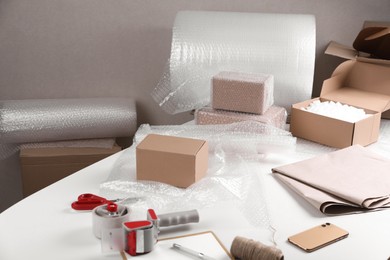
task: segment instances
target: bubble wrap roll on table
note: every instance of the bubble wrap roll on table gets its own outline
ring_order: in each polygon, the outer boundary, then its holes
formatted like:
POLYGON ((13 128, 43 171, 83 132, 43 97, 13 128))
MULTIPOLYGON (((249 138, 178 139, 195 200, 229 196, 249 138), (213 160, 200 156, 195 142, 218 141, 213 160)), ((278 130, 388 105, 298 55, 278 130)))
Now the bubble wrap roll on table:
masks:
POLYGON ((131 136, 135 133, 137 125, 136 109, 134 100, 126 98, 87 98, 83 99, 51 99, 29 100, 10 100, 0 101, 0 143, 24 143, 53 141, 111 137, 124 137, 131 136))
POLYGON ((221 71, 237 71, 249 73, 262 73, 274 75, 274 91, 275 105, 282 106, 289 111, 292 104, 311 98, 314 69, 316 32, 314 15, 278 14, 227 12, 188 11, 181 11, 177 15, 174 23, 169 63, 159 83, 152 93, 154 100, 168 113, 177 113, 203 107, 210 103, 210 88, 212 76, 221 71))

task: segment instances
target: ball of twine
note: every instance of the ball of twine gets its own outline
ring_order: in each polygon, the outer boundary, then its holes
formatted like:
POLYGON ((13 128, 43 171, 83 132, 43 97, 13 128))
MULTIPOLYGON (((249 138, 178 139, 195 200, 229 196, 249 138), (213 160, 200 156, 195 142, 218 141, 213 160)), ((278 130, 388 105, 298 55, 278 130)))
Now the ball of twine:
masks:
POLYGON ((242 237, 237 236, 233 241, 230 252, 233 256, 242 260, 283 260, 284 258, 283 254, 281 250, 273 246, 267 246, 259 242, 249 239, 242 237))

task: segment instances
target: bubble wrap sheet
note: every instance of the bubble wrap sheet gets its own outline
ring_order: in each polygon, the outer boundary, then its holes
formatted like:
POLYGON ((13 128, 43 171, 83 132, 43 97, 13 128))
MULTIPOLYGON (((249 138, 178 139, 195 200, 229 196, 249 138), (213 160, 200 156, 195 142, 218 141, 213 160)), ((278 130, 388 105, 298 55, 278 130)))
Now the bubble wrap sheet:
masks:
POLYGON ((128 149, 118 158, 108 179, 100 185, 101 192, 104 196, 112 198, 117 197, 123 197, 133 198, 130 205, 134 219, 143 218, 147 208, 153 207, 157 212, 165 212, 187 210, 195 208, 199 209, 212 206, 225 201, 233 202, 253 226, 269 227, 270 223, 266 202, 263 192, 261 177, 259 173, 259 165, 267 159, 267 155, 277 151, 290 152, 295 149, 296 140, 289 132, 257 122, 241 122, 229 125, 200 126, 196 125, 168 126, 158 126, 142 125, 136 133, 133 146, 128 149), (207 176, 186 189, 181 189, 166 184, 148 181, 136 181, 135 147, 146 135, 152 133, 202 139, 209 141, 209 166, 207 176))
POLYGON ((12 100, 0 101, 0 144, 40 142, 81 139, 132 136, 135 132, 137 127, 135 102, 131 99, 121 98, 91 98, 87 99, 53 99, 31 100, 12 100))
POLYGON ((152 94, 155 101, 168 113, 177 113, 203 107, 210 103, 210 88, 212 76, 221 71, 234 71, 250 73, 264 73, 274 75, 275 82, 274 91, 275 105, 284 106, 289 112, 291 104, 311 98, 314 68, 315 52, 315 36, 316 32, 314 15, 276 14, 254 13, 189 11, 182 11, 177 14, 173 27, 171 50, 171 54, 163 75, 152 94))

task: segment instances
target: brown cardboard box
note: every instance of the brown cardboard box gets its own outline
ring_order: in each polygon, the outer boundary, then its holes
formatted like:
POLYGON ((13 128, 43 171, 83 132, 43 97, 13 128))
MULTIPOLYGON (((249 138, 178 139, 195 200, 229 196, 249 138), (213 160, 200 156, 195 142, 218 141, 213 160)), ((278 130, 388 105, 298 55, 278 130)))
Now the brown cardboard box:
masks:
POLYGON ((112 148, 42 148, 29 148, 21 149, 20 154, 23 190, 23 196, 25 197, 71 174, 100 160, 121 150, 119 146, 116 145, 112 148))
POLYGON ((351 123, 311 113, 300 109, 316 99, 297 103, 292 106, 290 130, 294 136, 306 139, 330 146, 341 148, 356 144, 365 146, 378 140, 381 112, 390 109, 390 61, 359 57, 347 53, 354 53, 350 48, 344 47, 337 44, 331 43, 325 53, 339 56, 351 59, 344 62, 337 67, 330 78, 324 81, 319 99, 322 101, 336 101, 346 104, 365 109, 366 113, 372 114, 368 117, 355 123, 351 123))
MULTIPOLYGON (((353 47, 343 45, 335 42, 331 42, 325 52, 326 54, 335 56, 343 58, 350 60, 351 59, 355 59, 359 61, 377 64, 381 64, 390 66, 390 60, 379 59, 375 58, 369 58, 370 55, 362 52, 359 52, 352 48, 353 47)), ((390 27, 390 22, 365 21, 362 28, 373 27, 390 27)), ((382 118, 390 119, 390 110, 382 112, 382 118)))
POLYGON ((142 142, 137 145, 136 150, 136 167, 138 180, 148 180, 161 182, 182 188, 186 188, 200 179, 206 174, 208 167, 208 143, 203 140, 152 134, 148 134, 142 142))
MULTIPOLYGON (((370 55, 366 53, 357 51, 352 47, 340 44, 332 41, 327 48, 325 52, 326 54, 339 57, 350 60, 355 59, 359 61, 371 63, 378 64, 390 65, 390 60, 381 59, 375 58, 370 57, 370 55)), ((372 27, 390 27, 390 22, 365 21, 363 25, 363 28, 372 27)))

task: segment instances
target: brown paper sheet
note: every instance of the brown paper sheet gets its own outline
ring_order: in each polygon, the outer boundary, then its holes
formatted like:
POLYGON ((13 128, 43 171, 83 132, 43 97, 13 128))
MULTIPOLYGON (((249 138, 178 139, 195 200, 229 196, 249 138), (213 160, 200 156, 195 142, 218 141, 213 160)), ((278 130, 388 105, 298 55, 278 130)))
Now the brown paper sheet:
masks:
POLYGON ((302 161, 274 168, 272 170, 275 176, 325 214, 333 215, 359 213, 387 208, 390 208, 390 159, 382 157, 359 145, 355 145, 350 147, 302 161))

